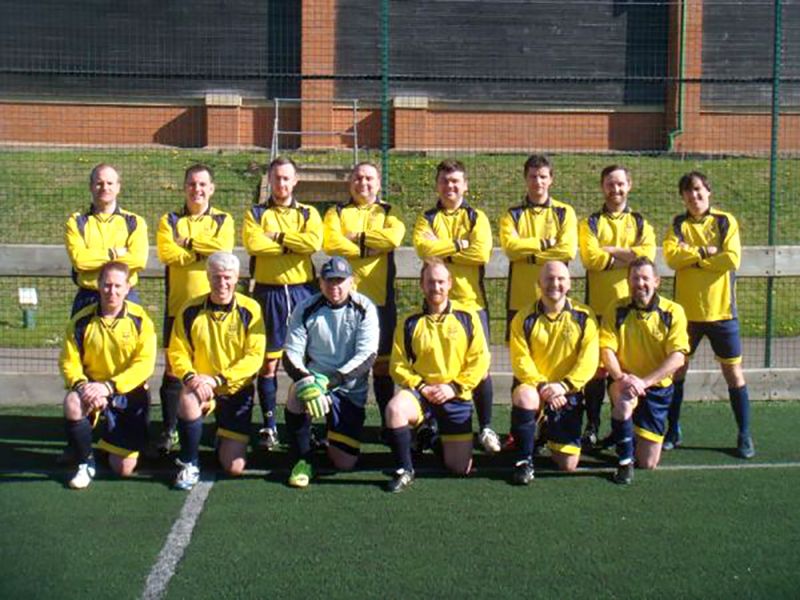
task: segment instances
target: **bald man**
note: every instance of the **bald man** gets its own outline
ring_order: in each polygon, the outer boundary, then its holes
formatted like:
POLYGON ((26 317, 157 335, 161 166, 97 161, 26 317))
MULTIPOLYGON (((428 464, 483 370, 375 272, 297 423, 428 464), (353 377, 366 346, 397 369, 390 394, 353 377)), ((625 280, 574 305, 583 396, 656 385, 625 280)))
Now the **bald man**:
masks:
POLYGON ((584 410, 583 388, 597 370, 599 353, 597 320, 591 308, 567 298, 571 285, 569 270, 563 262, 552 261, 544 264, 539 274, 538 283, 541 293, 541 299, 515 315, 510 326, 510 355, 514 378, 512 396, 512 433, 517 441, 517 454, 512 481, 518 485, 528 485, 534 478, 533 453, 537 423, 543 415, 548 421, 548 445, 553 460, 561 471, 574 471, 578 466, 581 449, 581 423, 584 410))
POLYGON ((65 244, 72 266, 72 277, 78 288, 72 307, 73 316, 84 307, 99 302, 98 277, 101 269, 106 263, 114 261, 126 265, 129 269, 130 290, 126 300, 139 304, 140 300, 135 287, 138 280, 138 272, 145 268, 148 256, 148 238, 146 221, 141 217, 120 208, 117 199, 122 187, 119 172, 110 165, 101 162, 92 169, 89 180, 89 188, 93 201, 86 212, 74 212, 65 223, 65 244))

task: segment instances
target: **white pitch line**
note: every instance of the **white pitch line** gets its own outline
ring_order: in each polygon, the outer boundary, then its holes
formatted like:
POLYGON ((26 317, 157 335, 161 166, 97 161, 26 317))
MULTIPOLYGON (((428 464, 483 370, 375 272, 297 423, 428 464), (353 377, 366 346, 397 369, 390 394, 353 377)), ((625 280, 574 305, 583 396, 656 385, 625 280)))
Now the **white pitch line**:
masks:
POLYGON ((190 492, 184 504, 179 517, 173 526, 148 576, 142 596, 142 600, 159 600, 165 596, 168 584, 175 573, 176 568, 190 542, 193 530, 202 511, 209 493, 214 484, 214 479, 198 483, 190 492))
MULTIPOLYGON (((771 469, 785 469, 800 468, 800 462, 761 463, 744 462, 735 464, 719 464, 711 465, 707 464, 687 465, 659 465, 655 471, 713 471, 736 470, 771 469)), ((574 473, 612 473, 616 471, 616 466, 597 466, 578 467, 574 473)), ((489 473, 493 474, 509 472, 513 469, 513 465, 489 467, 485 466, 476 466, 476 473, 479 477, 483 473, 489 473)), ((275 470, 246 469, 243 476, 258 477, 264 477, 271 474, 275 470)), ((431 467, 433 468, 420 468, 415 471, 419 474, 427 474, 444 473, 443 468, 431 467)), ((388 470, 388 468, 373 468, 369 469, 357 469, 351 473, 381 473, 388 470)), ((543 472, 550 474, 568 476, 572 473, 561 472, 554 469, 547 469, 543 472)), ((327 475, 324 470, 321 475, 327 475)))

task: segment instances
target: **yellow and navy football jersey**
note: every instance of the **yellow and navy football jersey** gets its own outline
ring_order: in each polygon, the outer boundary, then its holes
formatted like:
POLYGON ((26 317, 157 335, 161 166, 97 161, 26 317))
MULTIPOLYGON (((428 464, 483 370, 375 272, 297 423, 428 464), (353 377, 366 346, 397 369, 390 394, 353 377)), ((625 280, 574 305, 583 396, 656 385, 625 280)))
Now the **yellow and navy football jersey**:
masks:
POLYGON ((437 257, 445 261, 453 279, 453 286, 450 292, 450 297, 468 309, 477 310, 486 308, 487 304, 484 286, 485 267, 491 257, 492 241, 491 227, 485 213, 462 202, 459 208, 451 211, 444 209, 439 202, 436 207, 425 212, 417 218, 413 233, 413 243, 417 253, 423 259, 437 257), (458 244, 458 240, 469 240, 469 246, 462 250, 458 244), (426 234, 436 235, 436 239, 427 239, 426 234))
POLYGON ((266 340, 260 305, 254 300, 236 292, 230 304, 222 306, 214 304, 208 295, 193 299, 181 308, 174 324, 168 350, 168 358, 175 376, 185 381, 193 375, 201 374, 217 378, 223 383, 214 392, 219 395, 234 394, 252 381, 263 364, 266 340))
POLYGON ((594 313, 588 306, 568 300, 562 311, 556 314, 548 314, 544 305, 539 301, 516 314, 511 324, 509 345, 512 370, 515 378, 521 383, 536 386, 543 383, 561 382, 569 392, 580 391, 594 375, 598 366, 599 346, 598 327, 594 313))
POLYGON ((405 225, 392 211, 391 205, 380 201, 370 204, 360 204, 352 201, 332 207, 325 213, 324 224, 323 249, 329 255, 339 255, 347 258, 353 269, 357 290, 367 296, 379 307, 394 303, 394 283, 396 271, 394 251, 402 242, 405 232, 405 225), (349 234, 358 234, 357 240, 351 240, 345 237, 349 234))
POLYGON ((580 223, 579 230, 579 242, 581 258, 587 273, 586 282, 586 303, 599 315, 603 315, 610 303, 629 295, 626 266, 616 264, 611 254, 602 249, 606 246, 612 246, 631 249, 637 256, 645 256, 655 261, 656 242, 653 228, 640 213, 632 211, 629 207, 617 213, 610 213, 604 205, 602 210, 594 213, 580 223))
POLYGON ((501 217, 499 227, 500 244, 509 260, 507 310, 518 311, 528 306, 540 296, 540 290, 535 283, 538 279, 541 266, 546 262, 555 260, 567 263, 576 257, 578 238, 577 221, 574 209, 570 205, 551 198, 541 205, 532 204, 527 198, 522 204, 512 207, 501 217), (549 240, 555 240, 554 244, 550 244, 549 240))
POLYGON ((393 380, 400 386, 416 390, 425 384, 452 384, 460 400, 471 400, 472 391, 485 376, 488 371, 491 359, 480 321, 476 313, 451 302, 442 314, 430 314, 424 306, 422 311, 405 317, 396 329, 391 357, 390 370, 393 380))
POLYGON ((166 292, 167 300, 166 315, 174 317, 182 305, 192 298, 208 293, 210 289, 206 272, 207 258, 217 251, 232 252, 234 245, 234 225, 232 215, 210 206, 203 214, 194 216, 184 210, 167 213, 160 219, 157 235, 157 248, 159 259, 165 266, 166 292), (175 240, 176 237, 190 240, 186 246, 179 245, 175 240))
POLYGON ((78 286, 97 291, 97 280, 101 267, 112 260, 126 264, 130 270, 130 285, 135 286, 138 281, 138 272, 146 267, 148 256, 148 239, 146 222, 139 216, 119 208, 110 214, 97 213, 92 206, 86 213, 76 212, 70 216, 65 225, 65 244, 73 269, 73 279, 78 286), (125 248, 127 252, 119 257, 114 249, 125 248))
POLYGON ((311 256, 322 248, 322 222, 316 208, 292 200, 289 206, 276 205, 270 197, 269 203, 255 205, 246 213, 243 228, 243 240, 246 251, 255 259, 252 273, 257 283, 272 285, 292 285, 312 282, 316 277, 311 256), (264 234, 267 231, 280 233, 275 241, 264 234))
POLYGON ((675 272, 674 299, 684 307, 688 321, 707 322, 731 319, 737 316, 735 293, 735 271, 739 268, 741 259, 741 244, 738 223, 730 213, 711 208, 705 215, 695 219, 686 213, 675 216, 663 244, 663 252, 667 263, 675 272), (712 256, 707 255, 707 246, 715 246, 719 251, 712 256), (680 247, 681 242, 687 246, 680 247))
MULTIPOLYGON (((682 307, 677 303, 666 299, 656 294, 650 304, 644 308, 637 308, 629 296, 610 305, 602 320, 600 335, 600 348, 608 348, 616 354, 622 370, 640 377, 645 377, 657 369, 669 355, 675 352, 689 354, 689 345, 686 316, 682 307)), ((672 377, 667 377, 656 385, 666 387, 672 383, 672 377)))
POLYGON ((60 368, 67 387, 72 389, 84 382, 112 382, 117 393, 124 394, 144 384, 154 371, 157 351, 157 340, 152 321, 141 306, 131 302, 125 302, 123 309, 117 317, 101 317, 99 304, 93 304, 82 309, 71 319, 67 328, 60 358, 60 368))

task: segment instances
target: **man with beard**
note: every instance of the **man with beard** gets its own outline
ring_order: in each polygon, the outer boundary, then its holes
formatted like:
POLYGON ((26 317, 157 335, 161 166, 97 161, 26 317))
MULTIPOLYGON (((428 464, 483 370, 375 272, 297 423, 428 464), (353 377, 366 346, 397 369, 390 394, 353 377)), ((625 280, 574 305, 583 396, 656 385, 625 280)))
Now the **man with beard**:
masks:
POLYGON ((276 157, 270 164, 268 170, 270 197, 265 204, 257 204, 247 211, 244 219, 243 238, 244 247, 252 257, 252 276, 255 282, 253 296, 261 306, 267 334, 266 352, 262 368, 257 379, 258 395, 263 417, 263 427, 259 430, 260 446, 270 451, 279 445, 276 418, 277 394, 277 371, 286 337, 290 315, 296 306, 315 292, 315 272, 311 256, 322 248, 322 224, 317 208, 297 202, 293 195, 298 180, 296 163, 288 157, 276 157))
POLYGON ((635 457, 637 467, 654 470, 659 463, 666 426, 666 420, 673 393, 672 376, 684 363, 689 350, 686 316, 680 304, 661 297, 657 292, 660 281, 653 262, 648 257, 639 257, 629 264, 628 281, 631 295, 610 305, 602 321, 600 339, 601 357, 612 383, 609 389, 612 405, 612 439, 616 445, 618 467, 612 481, 619 484, 631 484, 634 471, 634 435, 636 436, 635 457))
MULTIPOLYGON (((609 165, 602 170, 600 179, 604 200, 603 208, 582 221, 579 226, 579 239, 580 255, 586 271, 586 301, 601 321, 609 304, 629 295, 627 275, 628 266, 639 256, 655 260, 656 247, 654 230, 641 214, 632 210, 628 204, 628 197, 633 185, 631 174, 626 167, 619 165, 609 165)), ((590 449, 598 443, 602 404, 608 382, 606 373, 602 367, 587 385, 585 391, 587 422, 583 437, 583 445, 590 449)))
POLYGON ((479 318, 475 313, 456 306, 448 298, 453 282, 450 272, 441 260, 429 259, 423 265, 420 284, 425 300, 421 311, 408 316, 400 323, 395 332, 391 363, 391 370, 394 381, 401 388, 390 401, 386 411, 387 432, 396 468, 394 475, 386 489, 391 492, 401 492, 412 484, 415 478, 411 450, 412 427, 418 427, 431 415, 437 421, 441 438, 443 461, 448 470, 459 475, 468 475, 472 465, 472 411, 471 396, 485 376, 490 364, 490 355, 479 318))

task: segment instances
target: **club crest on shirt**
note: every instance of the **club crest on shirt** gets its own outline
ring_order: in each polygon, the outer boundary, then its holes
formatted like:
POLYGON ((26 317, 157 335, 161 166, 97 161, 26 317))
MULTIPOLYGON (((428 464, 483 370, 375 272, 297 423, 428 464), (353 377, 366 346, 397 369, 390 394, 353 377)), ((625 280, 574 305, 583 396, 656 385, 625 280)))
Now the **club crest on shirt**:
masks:
POLYGON ((459 333, 460 326, 457 322, 453 322, 448 325, 446 332, 447 337, 451 339, 451 340, 457 337, 459 333))

